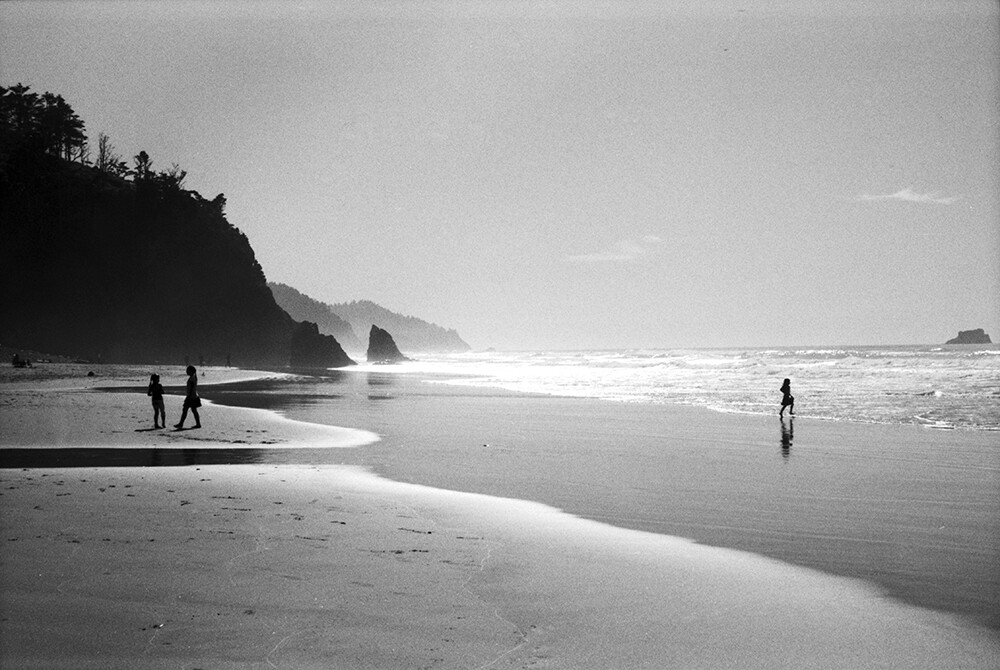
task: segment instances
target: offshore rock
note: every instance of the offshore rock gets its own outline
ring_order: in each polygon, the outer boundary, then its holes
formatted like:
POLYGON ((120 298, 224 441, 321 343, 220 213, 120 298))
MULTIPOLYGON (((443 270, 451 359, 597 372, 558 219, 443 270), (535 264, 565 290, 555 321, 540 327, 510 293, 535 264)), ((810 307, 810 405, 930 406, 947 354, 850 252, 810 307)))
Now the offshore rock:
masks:
POLYGON ((369 343, 367 353, 367 361, 371 363, 394 363, 411 360, 401 353, 391 335, 386 331, 373 324, 370 331, 369 338, 369 343))
POLYGON ((972 330, 960 331, 957 337, 947 341, 946 344, 950 345, 957 344, 992 344, 990 337, 982 328, 972 330))
POLYGON ((290 346, 290 366, 300 368, 323 368, 340 367, 356 364, 346 354, 333 336, 320 334, 317 324, 306 321, 297 324, 292 334, 290 346))

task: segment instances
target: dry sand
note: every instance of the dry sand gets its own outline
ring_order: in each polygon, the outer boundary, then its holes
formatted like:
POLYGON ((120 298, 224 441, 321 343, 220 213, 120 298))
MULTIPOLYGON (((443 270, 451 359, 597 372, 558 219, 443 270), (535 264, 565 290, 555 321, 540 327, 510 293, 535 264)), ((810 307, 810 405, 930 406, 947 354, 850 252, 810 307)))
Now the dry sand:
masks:
MULTIPOLYGON (((186 376, 181 367, 166 368, 159 374, 167 392, 165 398, 167 429, 154 430, 151 400, 143 393, 95 393, 94 388, 145 388, 149 380, 150 369, 128 366, 40 365, 33 370, 5 369, 0 374, 0 409, 4 418, 0 447, 67 447, 160 448, 164 449, 254 447, 274 448, 311 446, 352 447, 374 441, 378 437, 366 431, 308 424, 287 420, 272 412, 213 405, 205 399, 201 411, 202 429, 193 429, 194 419, 188 414, 185 431, 172 428, 180 419, 186 376), (96 369, 99 373, 92 377, 86 375, 96 369)), ((276 373, 228 368, 200 368, 199 385, 228 383, 281 375, 276 373)))
MULTIPOLYGON (((705 547, 673 537, 620 529, 574 518, 542 505, 392 482, 352 467, 298 465, 217 465, 168 467, 0 469, 0 666, 18 668, 856 668, 865 667, 992 668, 1000 662, 996 636, 946 615, 894 603, 868 586, 739 552, 705 547)), ((0 385, 0 448, 50 445, 183 447, 220 445, 341 447, 372 438, 368 433, 291 422, 268 412, 205 406, 202 431, 139 431, 152 423, 147 397, 135 393, 98 394, 69 390, 80 385, 56 378, 40 383, 11 379, 0 385)), ((168 421, 180 403, 168 397, 168 421)))

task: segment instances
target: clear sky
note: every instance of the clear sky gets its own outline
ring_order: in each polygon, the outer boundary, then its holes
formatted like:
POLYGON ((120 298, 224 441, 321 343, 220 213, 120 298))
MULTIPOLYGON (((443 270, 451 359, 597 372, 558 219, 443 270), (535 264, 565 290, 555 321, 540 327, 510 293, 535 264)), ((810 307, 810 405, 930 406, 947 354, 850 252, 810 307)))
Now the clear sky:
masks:
POLYGON ((195 2, 123 0, 116 2, 0 2, 0 83, 62 94, 86 123, 92 141, 104 131, 126 158, 147 150, 159 170, 176 163, 188 171, 187 186, 208 198, 225 192, 229 221, 246 233, 267 276, 329 303, 369 298, 390 309, 456 329, 475 348, 585 348, 936 343, 978 326, 1000 341, 1000 10, 996 1, 934 0, 683 2, 195 2))

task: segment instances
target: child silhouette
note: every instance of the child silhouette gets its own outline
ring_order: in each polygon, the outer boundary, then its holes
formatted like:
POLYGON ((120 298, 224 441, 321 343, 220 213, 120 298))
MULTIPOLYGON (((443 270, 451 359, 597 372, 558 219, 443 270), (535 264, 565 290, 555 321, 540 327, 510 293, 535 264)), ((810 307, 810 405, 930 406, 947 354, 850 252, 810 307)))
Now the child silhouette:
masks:
POLYGON ((165 428, 166 424, 165 419, 164 390, 160 382, 160 376, 152 373, 148 389, 146 394, 152 398, 152 404, 154 411, 154 428, 165 428))
POLYGON ((794 398, 791 394, 790 387, 790 380, 786 377, 780 389, 783 395, 779 416, 783 417, 784 412, 786 407, 788 407, 790 415, 794 415, 794 398))

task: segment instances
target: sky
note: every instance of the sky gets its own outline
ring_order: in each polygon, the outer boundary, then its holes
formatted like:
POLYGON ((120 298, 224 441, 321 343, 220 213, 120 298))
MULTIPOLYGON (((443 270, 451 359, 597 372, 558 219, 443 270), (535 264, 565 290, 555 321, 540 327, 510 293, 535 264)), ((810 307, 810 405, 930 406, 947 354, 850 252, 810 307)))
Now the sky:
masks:
POLYGON ((982 327, 1000 342, 1000 2, 955 0, 622 2, 221 2, 119 0, 115 2, 0 2, 0 83, 61 94, 84 121, 93 144, 103 131, 125 158, 146 150, 159 170, 176 164, 189 173, 185 185, 210 199, 224 192, 229 221, 246 234, 267 277, 327 303, 366 299, 457 331, 474 349, 558 349, 777 346, 940 343, 962 330, 982 327))

